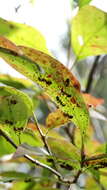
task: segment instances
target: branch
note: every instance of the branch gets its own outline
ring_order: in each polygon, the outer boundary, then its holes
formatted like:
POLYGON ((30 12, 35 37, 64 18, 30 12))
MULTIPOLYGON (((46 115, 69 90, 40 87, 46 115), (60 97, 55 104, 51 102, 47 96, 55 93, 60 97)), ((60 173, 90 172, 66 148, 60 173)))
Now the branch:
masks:
POLYGON ((96 56, 95 60, 89 74, 86 88, 85 92, 87 93, 91 90, 93 79, 94 74, 96 70, 99 60, 100 56, 96 56))
POLYGON ((47 143, 46 138, 46 137, 43 133, 41 129, 42 128, 40 128, 34 113, 33 112, 34 121, 37 127, 39 133, 43 142, 46 149, 49 154, 52 155, 51 151, 47 143))
MULTIPOLYGON (((47 169, 53 173, 55 175, 56 175, 61 182, 69 184, 69 185, 73 183, 73 181, 71 181, 67 179, 66 179, 58 172, 54 169, 49 166, 42 163, 35 159, 34 159, 28 155, 26 154, 25 153, 24 158, 25 158, 34 164, 46 169, 47 169)), ((13 141, 5 132, 0 129, 0 135, 4 137, 16 150, 18 147, 13 141)))

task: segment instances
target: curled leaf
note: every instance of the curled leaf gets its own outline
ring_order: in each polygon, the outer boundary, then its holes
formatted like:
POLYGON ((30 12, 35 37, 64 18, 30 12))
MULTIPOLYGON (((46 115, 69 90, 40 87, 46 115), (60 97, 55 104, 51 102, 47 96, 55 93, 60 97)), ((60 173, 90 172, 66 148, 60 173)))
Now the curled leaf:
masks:
POLYGON ((18 55, 13 53, 15 52, 11 51, 7 51, 6 49, 0 48, 0 56, 5 60, 14 68, 38 84, 42 87, 43 87, 46 92, 51 98, 59 107, 69 119, 70 120, 75 123, 75 125, 79 127, 81 131, 82 134, 85 134, 88 126, 89 121, 89 117, 87 108, 85 104, 82 96, 80 90, 80 85, 76 78, 73 75, 67 68, 58 61, 46 54, 37 50, 26 47, 20 46, 20 49, 23 53, 23 55, 18 55))

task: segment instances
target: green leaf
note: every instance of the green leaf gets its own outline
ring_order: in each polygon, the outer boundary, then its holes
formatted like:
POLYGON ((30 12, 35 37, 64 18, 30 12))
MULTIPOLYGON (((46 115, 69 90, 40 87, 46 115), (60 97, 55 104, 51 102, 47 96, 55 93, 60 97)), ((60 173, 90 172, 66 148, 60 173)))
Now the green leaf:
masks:
POLYGON ((15 131, 22 131, 23 129, 26 125, 28 119, 32 114, 33 107, 31 99, 24 93, 14 88, 5 86, 1 87, 0 85, 0 120, 1 128, 3 129, 7 128, 8 125, 11 134, 11 132, 12 128, 15 131))
POLYGON ((18 89, 33 89, 36 87, 34 85, 30 80, 26 79, 13 77, 9 75, 5 74, 0 74, 0 82, 6 85, 11 86, 18 89))
POLYGON ((31 47, 42 51, 48 54, 50 54, 50 53, 47 48, 46 46, 46 42, 42 34, 36 29, 30 26, 24 25, 26 24, 21 24, 5 20, 1 18, 0 19, 0 35, 1 35, 8 38, 9 39, 13 42, 17 44, 18 45, 23 45, 31 47))
POLYGON ((58 190, 58 189, 51 187, 47 187, 51 185, 50 184, 49 177, 47 181, 42 176, 40 181, 39 178, 38 180, 35 176, 35 179, 37 179, 37 182, 31 181, 33 182, 27 182, 29 183, 25 182, 21 182, 23 181, 19 182, 19 181, 13 184, 11 188, 11 190, 18 190, 16 189, 25 190, 58 190), (40 182, 41 183, 38 182, 39 180, 40 182), (45 182, 43 181, 45 180, 45 182))
POLYGON ((0 173, 0 181, 5 182, 7 182, 19 180, 26 180, 32 177, 27 173, 28 174, 25 173, 13 171, 7 171, 9 172, 4 172, 0 173))
POLYGON ((15 44, 12 48, 12 50, 10 46, 10 51, 6 49, 6 44, 8 45, 10 42, 10 40, 8 44, 8 40, 5 40, 5 44, 3 44, 1 39, 0 43, 2 47, 1 49, 0 47, 0 56, 9 64, 18 71, 20 72, 41 86, 51 98, 59 107, 65 114, 69 119, 70 121, 74 122, 76 126, 80 128, 82 134, 85 134, 89 123, 89 118, 88 111, 80 91, 80 85, 76 78, 73 75, 67 68, 58 61, 48 55, 34 49, 22 46, 18 47, 18 52, 15 44))
POLYGON ((80 9, 79 11, 72 21, 72 32, 71 36, 72 40, 72 44, 74 51, 76 55, 79 60, 88 57, 86 56, 98 55, 107 53, 107 13, 104 12, 97 8, 93 6, 89 6, 87 5, 80 9))
POLYGON ((0 146, 3 148, 0 148, 0 157, 4 156, 4 155, 13 153, 15 150, 15 149, 10 143, 9 145, 9 141, 8 143, 6 139, 3 138, 5 137, 0 136, 0 146))
POLYGON ((78 150, 73 144, 66 140, 53 138, 51 137, 49 137, 48 136, 47 141, 50 147, 53 154, 56 158, 57 159, 66 163, 64 164, 66 165, 68 164, 74 167, 75 168, 79 169, 80 167, 80 160, 81 160, 79 151, 78 150))
POLYGON ((100 190, 101 189, 98 184, 92 177, 88 177, 88 180, 87 178, 85 189, 88 190, 100 190))
POLYGON ((89 4, 92 0, 79 0, 79 6, 80 8, 84 6, 85 5, 89 4))
POLYGON ((104 188, 105 190, 107 187, 107 168, 103 168, 101 169, 100 170, 100 182, 104 188))

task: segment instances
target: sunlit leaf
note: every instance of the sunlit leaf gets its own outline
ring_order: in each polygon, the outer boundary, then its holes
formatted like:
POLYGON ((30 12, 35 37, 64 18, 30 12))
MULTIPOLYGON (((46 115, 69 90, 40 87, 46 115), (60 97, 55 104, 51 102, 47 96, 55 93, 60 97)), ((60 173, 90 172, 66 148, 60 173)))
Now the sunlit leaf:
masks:
POLYGON ((48 136, 47 141, 48 143, 54 156, 61 161, 61 159, 64 163, 65 161, 65 165, 67 164, 71 165, 75 168, 79 168, 80 166, 80 154, 78 150, 73 144, 66 140, 59 139, 59 140, 55 138, 49 137, 48 136))
MULTIPOLYGON (((89 156, 94 155, 95 155, 95 152, 98 146, 99 147, 100 146, 100 142, 97 140, 95 140, 93 126, 90 125, 87 131, 87 135, 85 136, 84 143, 85 141, 84 146, 84 150, 85 154, 89 156)), ((75 130, 75 135, 74 138, 75 140, 75 144, 80 150, 81 146, 81 135, 79 130, 78 129, 77 127, 75 130)))
POLYGON ((102 153, 107 153, 107 143, 102 143, 104 144, 101 144, 97 147, 96 148, 95 153, 100 153, 104 154, 102 153))
POLYGON ((36 87, 34 85, 30 80, 26 79, 13 77, 7 74, 0 74, 0 82, 6 85, 8 85, 18 89, 33 89, 36 87))
POLYGON ((57 109, 57 110, 49 114, 47 118, 46 119, 46 127, 50 129, 61 126, 69 122, 69 117, 68 117, 65 115, 64 114, 61 110, 57 109))
POLYGON ((15 88, 4 86, 0 86, 0 120, 1 128, 5 129, 8 125, 10 129, 10 132, 12 128, 15 131, 22 131, 23 129, 26 125, 28 118, 31 116, 33 108, 32 102, 30 98, 24 93, 20 91, 15 89, 15 88))
POLYGON ((56 188, 48 187, 51 185, 47 183, 49 183, 49 177, 47 180, 45 177, 41 177, 41 179, 39 179, 36 177, 35 176, 35 181, 37 178, 37 182, 32 181, 27 183, 28 182, 22 182, 22 181, 14 183, 11 188, 11 190, 18 190, 16 189, 25 190, 44 190, 42 189, 47 190, 59 190, 56 188), (40 180, 40 184, 39 182, 40 180))
POLYGON ((79 6, 80 8, 85 5, 89 4, 92 0, 79 0, 79 6))
POLYGON ((93 6, 89 6, 87 5, 82 7, 72 21, 72 45, 75 53, 78 59, 82 59, 88 56, 94 55, 98 55, 107 53, 107 21, 106 23, 107 17, 107 13, 106 13, 99 9, 93 6))
POLYGON ((0 35, 1 35, 8 38, 9 39, 13 42, 17 44, 18 45, 25 45, 29 47, 35 48, 44 52, 48 54, 50 54, 50 53, 47 48, 46 46, 46 42, 42 34, 36 29, 30 26, 24 25, 26 24, 21 24, 5 20, 1 18, 0 19, 0 35))
POLYGON ((100 190, 101 189, 97 183, 92 177, 88 177, 88 180, 87 178, 85 189, 88 190, 100 190))
MULTIPOLYGON (((16 49, 14 53, 13 50, 9 51, 5 49, 1 48, 0 49, 0 56, 4 59, 13 67, 18 71, 20 72, 41 86, 51 98, 59 107, 71 121, 75 123, 75 125, 79 127, 83 135, 84 134, 85 134, 89 121, 88 111, 80 91, 80 86, 78 81, 68 69, 58 61, 48 55, 36 50, 29 48, 21 46, 20 47, 20 51, 23 52, 22 55, 17 54, 16 49)), ((7 39, 4 44, 8 43, 7 39)))
POLYGON ((107 184, 107 168, 103 168, 101 169, 100 170, 100 182, 106 190, 107 184))
POLYGON ((1 135, 0 140, 0 146, 3 148, 0 148, 0 157, 4 156, 5 155, 13 153, 15 150, 15 149, 12 145, 8 144, 10 143, 6 141, 8 140, 4 139, 1 135))

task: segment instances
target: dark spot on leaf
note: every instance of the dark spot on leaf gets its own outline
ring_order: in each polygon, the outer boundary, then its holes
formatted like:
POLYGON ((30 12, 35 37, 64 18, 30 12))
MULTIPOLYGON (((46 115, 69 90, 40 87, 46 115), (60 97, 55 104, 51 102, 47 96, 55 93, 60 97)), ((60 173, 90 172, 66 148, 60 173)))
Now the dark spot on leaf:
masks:
POLYGON ((76 103, 77 107, 81 107, 77 102, 77 105, 76 103))
POLYGON ((61 167, 66 169, 69 170, 73 170, 73 167, 67 164, 66 165, 62 164, 60 164, 61 167))
POLYGON ((77 82, 76 81, 73 85, 75 89, 79 90, 80 92, 80 84, 77 82))
POLYGON ((43 60, 43 63, 46 64, 48 62, 45 60, 43 60))
POLYGON ((23 131, 23 127, 18 128, 14 127, 14 131, 18 132, 23 131))
POLYGON ((56 99, 59 104, 63 106, 65 106, 65 105, 60 99, 57 95, 56 98, 56 99))
POLYGON ((18 56, 18 53, 12 51, 12 53, 14 56, 18 56))
POLYGON ((65 82, 65 85, 66 87, 69 86, 70 82, 71 81, 67 78, 65 82))
POLYGON ((5 123, 8 124, 13 125, 13 122, 8 120, 5 120, 5 123))
POLYGON ((76 104, 76 101, 74 97, 73 97, 69 100, 74 104, 76 104))
POLYGON ((50 74, 46 77, 51 78, 53 76, 50 74))
POLYGON ((48 85, 51 85, 52 83, 52 82, 43 78, 38 77, 38 80, 44 82, 48 85))
POLYGON ((10 24, 9 26, 12 30, 14 27, 14 25, 10 24))
POLYGON ((15 105, 16 103, 17 105, 17 101, 15 100, 11 100, 10 103, 15 105))
POLYGON ((64 115, 71 119, 73 118, 73 116, 67 113, 64 113, 64 115))
POLYGON ((68 96, 66 97, 71 97, 71 95, 67 93, 62 89, 64 88, 61 88, 61 90, 62 94, 68 96))

